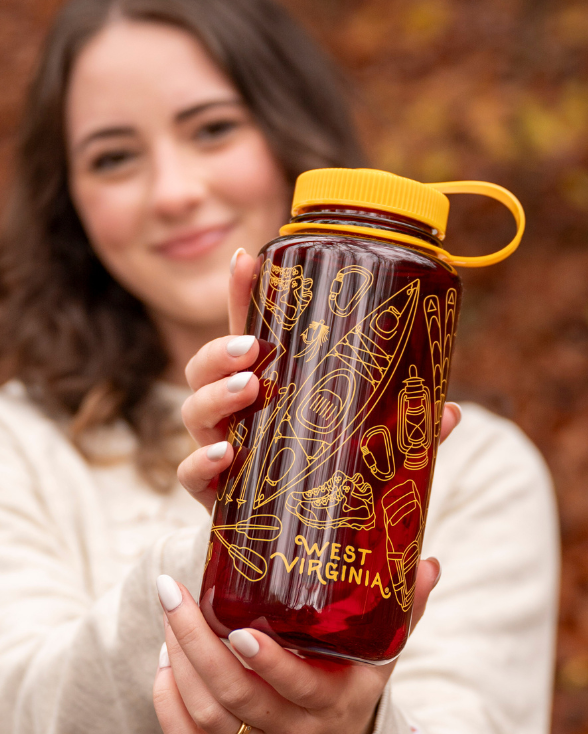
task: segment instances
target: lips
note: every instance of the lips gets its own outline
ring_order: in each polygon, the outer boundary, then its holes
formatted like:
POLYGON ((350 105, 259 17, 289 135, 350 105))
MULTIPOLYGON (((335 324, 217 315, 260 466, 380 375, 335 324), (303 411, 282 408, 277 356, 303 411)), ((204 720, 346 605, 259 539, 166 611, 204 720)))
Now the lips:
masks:
POLYGON ((155 247, 157 253, 168 259, 180 261, 196 259, 217 248, 225 238, 232 228, 231 224, 201 229, 195 229, 166 240, 155 247))

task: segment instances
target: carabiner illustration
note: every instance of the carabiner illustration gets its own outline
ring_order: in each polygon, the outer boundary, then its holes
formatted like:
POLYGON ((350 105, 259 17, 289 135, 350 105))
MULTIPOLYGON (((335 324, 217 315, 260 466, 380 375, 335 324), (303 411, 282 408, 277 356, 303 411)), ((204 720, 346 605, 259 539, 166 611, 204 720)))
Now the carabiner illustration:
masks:
MULTIPOLYGON (((379 480, 386 481, 392 478, 395 473, 395 468, 392 439, 389 429, 384 425, 380 425, 370 429, 363 435, 360 443, 360 447, 364 460, 373 476, 379 480), (369 442, 378 435, 382 435, 384 444, 385 456, 385 465, 379 465, 374 454, 369 445, 369 442)), ((379 455, 383 452, 378 451, 379 455)))
POLYGON ((373 279, 373 275, 367 268, 356 265, 349 265, 340 270, 332 282, 329 294, 329 307, 333 314, 345 317, 351 314, 372 285, 373 279), (338 302, 338 298, 341 292, 345 278, 352 274, 356 274, 362 277, 362 283, 352 296, 345 306, 341 306, 338 302))

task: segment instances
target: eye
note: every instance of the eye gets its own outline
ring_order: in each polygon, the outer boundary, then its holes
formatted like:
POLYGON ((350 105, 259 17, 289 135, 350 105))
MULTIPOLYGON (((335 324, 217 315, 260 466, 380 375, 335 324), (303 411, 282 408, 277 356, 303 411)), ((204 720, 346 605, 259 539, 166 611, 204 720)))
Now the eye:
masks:
POLYGON ((206 124, 198 128, 194 136, 196 140, 203 142, 213 142, 217 140, 220 140, 236 129, 240 125, 240 121, 225 119, 223 120, 216 120, 206 124))
POLYGON ((101 153, 92 161, 91 166, 92 170, 100 172, 103 171, 109 171, 118 168, 135 158, 135 154, 133 152, 126 150, 115 150, 101 153))

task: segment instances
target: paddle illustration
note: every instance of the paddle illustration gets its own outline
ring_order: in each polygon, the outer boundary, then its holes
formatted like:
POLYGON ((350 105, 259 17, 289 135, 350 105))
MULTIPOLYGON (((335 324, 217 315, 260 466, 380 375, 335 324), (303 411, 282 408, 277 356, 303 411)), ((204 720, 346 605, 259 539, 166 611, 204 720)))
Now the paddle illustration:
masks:
POLYGON ((280 519, 273 515, 262 514, 251 516, 231 525, 213 526, 212 531, 216 537, 227 550, 235 568, 241 575, 253 582, 261 580, 267 574, 267 563, 263 556, 250 548, 233 544, 223 537, 220 531, 225 530, 233 530, 251 540, 256 540, 268 542, 277 539, 282 531, 282 524, 280 519))
POLYGON ((276 540, 282 532, 282 524, 280 519, 273 515, 269 514, 262 514, 258 515, 253 515, 248 518, 244 518, 235 524, 218 526, 213 526, 211 531, 229 530, 233 530, 244 535, 249 539, 254 540, 269 541, 276 540), (270 537, 262 537, 267 532, 270 537))

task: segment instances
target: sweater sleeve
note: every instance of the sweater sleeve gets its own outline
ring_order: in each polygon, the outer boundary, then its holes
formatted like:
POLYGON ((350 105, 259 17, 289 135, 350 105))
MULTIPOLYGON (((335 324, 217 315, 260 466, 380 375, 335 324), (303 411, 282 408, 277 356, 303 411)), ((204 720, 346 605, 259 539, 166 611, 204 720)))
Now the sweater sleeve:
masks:
POLYGON ((559 565, 557 518, 549 475, 537 450, 513 424, 470 405, 461 424, 440 451, 422 557, 435 556, 441 561, 442 578, 430 598, 427 610, 406 645, 380 703, 376 729, 377 734, 539 734, 549 732, 559 565))
MULTIPOLYGON (((79 559, 65 533, 61 532, 54 508, 39 489, 37 470, 7 432, 2 431, 0 438, 0 706, 0 733, 5 734, 147 734, 161 731, 153 710, 151 695, 159 648, 163 641, 162 613, 155 591, 155 579, 159 573, 168 573, 197 593, 208 530, 185 529, 162 538, 147 551, 121 582, 99 596, 94 596, 83 559, 79 559)), ((71 509, 63 506, 60 515, 71 509)))

